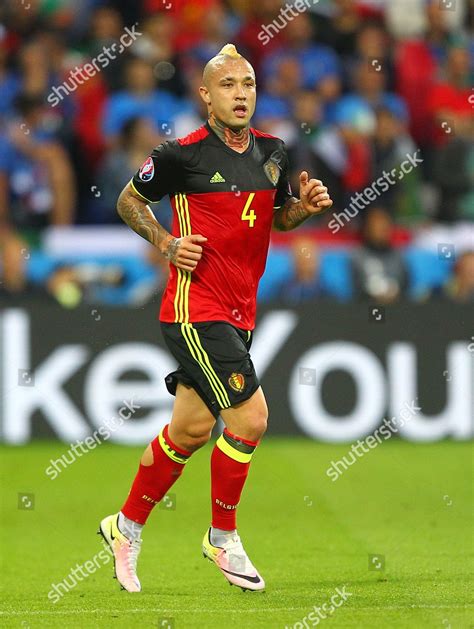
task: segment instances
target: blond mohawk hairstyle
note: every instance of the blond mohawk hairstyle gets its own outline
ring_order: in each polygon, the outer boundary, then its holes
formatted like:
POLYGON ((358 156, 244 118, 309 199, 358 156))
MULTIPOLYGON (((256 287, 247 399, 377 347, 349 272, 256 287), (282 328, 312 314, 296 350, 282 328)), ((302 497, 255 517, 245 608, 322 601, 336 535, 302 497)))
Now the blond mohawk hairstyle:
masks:
POLYGON ((244 58, 237 50, 235 45, 229 43, 224 45, 220 51, 211 59, 207 63, 204 69, 203 74, 203 82, 206 87, 208 86, 210 76, 214 69, 216 69, 226 62, 226 58, 235 60, 244 58))
POLYGON ((223 55, 231 57, 236 59, 242 57, 242 56, 237 50, 234 44, 226 44, 219 52, 217 56, 223 55))

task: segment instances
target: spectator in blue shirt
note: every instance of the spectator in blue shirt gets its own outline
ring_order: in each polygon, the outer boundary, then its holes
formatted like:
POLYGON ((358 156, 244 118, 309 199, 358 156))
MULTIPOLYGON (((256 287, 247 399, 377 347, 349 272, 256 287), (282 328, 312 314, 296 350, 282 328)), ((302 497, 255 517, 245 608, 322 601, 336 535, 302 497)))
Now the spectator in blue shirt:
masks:
POLYGON ((318 248, 314 240, 303 236, 295 239, 292 246, 293 266, 293 272, 289 279, 281 288, 279 295, 279 299, 283 302, 290 305, 294 305, 307 302, 328 296, 322 286, 320 279, 320 260, 318 248))
POLYGON ((8 116, 13 113, 13 108, 14 100, 20 89, 21 82, 19 77, 7 69, 7 59, 6 50, 0 46, 0 92, 2 96, 0 99, 0 118, 8 116))
POLYGON ((387 75, 385 69, 376 59, 359 61, 353 73, 353 92, 343 98, 351 98, 358 97, 364 100, 374 111, 378 108, 382 107, 388 110, 401 121, 408 122, 408 109, 404 100, 398 95, 390 91, 386 91, 387 81, 387 75))
POLYGON ((122 220, 118 215, 116 209, 117 198, 124 186, 141 166, 145 158, 164 138, 159 136, 155 131, 151 122, 145 118, 131 118, 124 125, 120 135, 120 142, 117 148, 108 152, 98 174, 98 187, 101 192, 101 196, 98 200, 94 214, 100 218, 98 222, 123 224, 122 220))
POLYGON ((297 61, 301 72, 301 83, 299 87, 303 89, 317 89, 325 100, 333 100, 340 92, 340 66, 338 58, 334 51, 323 45, 313 43, 313 28, 310 17, 303 13, 288 23, 285 29, 286 44, 284 48, 278 49, 265 59, 262 69, 263 80, 266 85, 278 74, 278 67, 285 59, 292 59, 297 61))
POLYGON ((0 139, 0 223, 12 230, 26 230, 35 232, 49 224, 68 224, 72 222, 75 199, 75 188, 72 169, 68 155, 62 146, 43 129, 44 109, 41 97, 22 95, 17 99, 17 110, 20 114, 19 118, 10 122, 6 132, 0 139))
POLYGON ((179 100, 168 92, 156 89, 152 66, 141 58, 131 58, 127 63, 125 72, 126 88, 114 94, 110 97, 105 107, 103 117, 103 126, 104 132, 113 145, 117 139, 121 129, 126 121, 135 117, 148 118, 154 125, 156 130, 165 136, 172 128, 172 120, 184 108, 179 100))

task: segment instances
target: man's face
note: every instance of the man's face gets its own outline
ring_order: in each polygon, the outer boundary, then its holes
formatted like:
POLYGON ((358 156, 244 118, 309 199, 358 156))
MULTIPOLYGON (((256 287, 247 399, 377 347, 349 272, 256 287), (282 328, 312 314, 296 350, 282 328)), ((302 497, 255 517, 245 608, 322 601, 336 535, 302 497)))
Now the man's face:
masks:
POLYGON ((128 90, 139 92, 149 92, 153 90, 154 84, 153 73, 149 64, 139 59, 134 59, 127 64, 126 71, 126 82, 128 90))
POLYGON ((255 76, 252 66, 243 58, 237 59, 228 59, 213 68, 207 79, 207 86, 200 88, 201 96, 214 116, 232 129, 241 129, 247 126, 255 111, 256 99, 256 85, 255 76))

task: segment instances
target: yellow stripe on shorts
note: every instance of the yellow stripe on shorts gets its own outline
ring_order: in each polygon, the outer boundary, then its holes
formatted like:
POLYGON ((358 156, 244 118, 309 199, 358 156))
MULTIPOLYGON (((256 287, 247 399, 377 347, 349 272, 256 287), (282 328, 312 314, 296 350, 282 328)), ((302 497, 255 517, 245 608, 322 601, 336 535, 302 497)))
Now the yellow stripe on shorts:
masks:
POLYGON ((208 381, 214 393, 221 408, 227 408, 231 406, 229 398, 224 386, 218 377, 210 362, 208 354, 203 348, 197 332, 190 323, 181 323, 181 330, 192 356, 197 361, 208 381))

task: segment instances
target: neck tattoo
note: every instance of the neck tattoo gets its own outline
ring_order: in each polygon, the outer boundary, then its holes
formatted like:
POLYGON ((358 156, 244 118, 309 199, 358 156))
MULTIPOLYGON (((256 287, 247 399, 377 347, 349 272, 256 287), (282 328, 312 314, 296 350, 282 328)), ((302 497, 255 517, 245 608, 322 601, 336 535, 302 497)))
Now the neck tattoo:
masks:
POLYGON ((250 136, 249 125, 242 129, 234 130, 228 127, 221 121, 216 118, 212 112, 209 117, 209 124, 216 134, 226 145, 235 150, 245 151, 249 144, 250 136))

